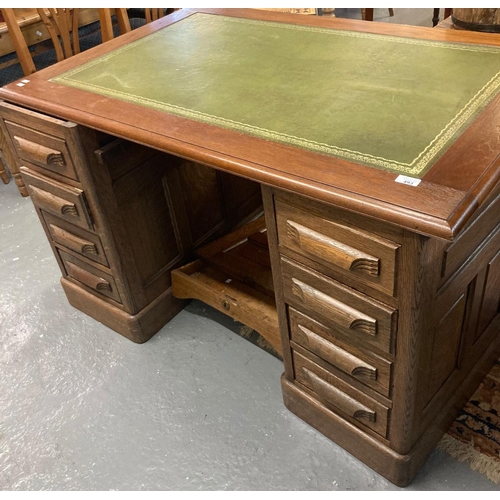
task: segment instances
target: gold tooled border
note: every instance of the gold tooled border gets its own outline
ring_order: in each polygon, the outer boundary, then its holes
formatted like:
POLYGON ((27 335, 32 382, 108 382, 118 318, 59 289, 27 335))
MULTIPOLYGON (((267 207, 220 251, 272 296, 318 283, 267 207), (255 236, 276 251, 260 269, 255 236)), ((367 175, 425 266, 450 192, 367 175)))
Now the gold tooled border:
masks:
MULTIPOLYGON (((488 103, 500 89, 500 71, 478 91, 412 162, 407 163, 376 156, 298 137, 186 108, 86 83, 82 83, 71 79, 76 74, 103 62, 152 39, 162 35, 162 29, 138 40, 53 78, 50 81, 135 103, 188 118, 271 140, 338 157, 414 176, 420 175, 440 153, 467 122, 477 113, 480 108, 488 103)), ((228 22, 250 24, 260 24, 264 22, 274 28, 318 32, 334 36, 339 36, 386 40, 391 42, 443 48, 465 51, 495 53, 500 54, 500 48, 489 46, 442 42, 342 30, 247 19, 197 13, 178 22, 213 23, 228 22)))

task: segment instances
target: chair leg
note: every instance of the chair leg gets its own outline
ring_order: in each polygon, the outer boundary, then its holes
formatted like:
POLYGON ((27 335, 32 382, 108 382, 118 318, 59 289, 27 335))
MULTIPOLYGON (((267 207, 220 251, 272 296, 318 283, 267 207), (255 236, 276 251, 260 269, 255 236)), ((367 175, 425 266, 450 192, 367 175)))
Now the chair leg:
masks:
POLYGON ((373 21, 374 11, 374 9, 372 8, 363 8, 365 9, 361 9, 362 19, 363 20, 369 21, 373 21))
POLYGON ((388 9, 389 11, 389 16, 392 17, 394 16, 394 9, 390 8, 388 9))
POLYGON ((434 8, 433 11, 433 16, 432 20, 433 26, 434 27, 439 23, 439 19, 440 9, 438 8, 434 8))
POLYGON ((7 142, 2 129, 0 127, 0 149, 2 152, 9 169, 12 175, 20 193, 24 197, 28 197, 29 193, 25 185, 20 173, 16 162, 13 154, 7 142))

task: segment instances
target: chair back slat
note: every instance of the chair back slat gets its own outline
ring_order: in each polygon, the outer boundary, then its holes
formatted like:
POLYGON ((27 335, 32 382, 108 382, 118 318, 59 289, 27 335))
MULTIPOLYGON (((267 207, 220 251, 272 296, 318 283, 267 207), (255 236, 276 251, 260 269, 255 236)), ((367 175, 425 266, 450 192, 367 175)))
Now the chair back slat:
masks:
POLYGON ((165 14, 165 9, 146 8, 145 11, 145 15, 146 23, 149 23, 158 19, 164 16, 165 14))
POLYGON ((115 14, 120 34, 122 34, 127 33, 131 31, 131 27, 129 17, 127 13, 127 9, 125 8, 115 8, 115 14))
POLYGON ((80 52, 80 48, 79 31, 79 9, 75 8, 73 13, 72 26, 73 40, 73 44, 74 54, 78 54, 80 52))
POLYGON ((114 11, 119 29, 120 36, 121 35, 130 31, 131 31, 130 23, 126 8, 118 8, 114 9, 106 8, 101 8, 99 11, 99 15, 101 28, 102 42, 106 42, 114 38, 114 35, 111 17, 112 15, 112 11, 114 11))
POLYGON ((111 8, 100 8, 99 11, 99 15, 101 31, 102 43, 106 42, 114 38, 113 28, 112 24, 111 15, 111 8))
POLYGON ((51 38, 56 52, 57 60, 60 61, 73 55, 79 53, 78 20, 78 8, 49 8, 50 17, 46 14, 44 9, 39 8, 37 11, 45 25, 51 38))

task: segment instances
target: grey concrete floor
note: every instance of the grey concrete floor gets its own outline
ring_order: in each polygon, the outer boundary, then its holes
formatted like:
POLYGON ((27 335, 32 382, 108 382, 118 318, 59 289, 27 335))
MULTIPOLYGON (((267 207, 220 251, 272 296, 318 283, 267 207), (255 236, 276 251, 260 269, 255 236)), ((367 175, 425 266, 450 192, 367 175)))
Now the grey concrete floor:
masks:
MULTIPOLYGON (((288 411, 282 403, 279 379, 283 369, 281 361, 234 333, 240 326, 202 303, 193 302, 146 344, 134 344, 68 305, 59 281, 60 272, 30 200, 21 198, 12 182, 8 185, 0 184, 0 490, 266 490, 400 490, 288 411)), ((408 490, 496 490, 500 487, 442 452, 434 451, 408 490)))
MULTIPOLYGON (((21 198, 12 182, 8 185, 0 184, 0 490, 185 490, 366 491, 400 490, 288 411, 282 402, 279 380, 283 367, 279 360, 234 333, 240 325, 195 300, 145 345, 134 344, 68 305, 59 282, 60 272, 30 200, 21 198)), ((436 449, 407 490, 498 491, 500 486, 436 449)), ((432 9, 395 9, 395 18, 389 18, 386 9, 375 9, 375 20, 431 26, 432 9)), ((360 9, 336 9, 336 16, 358 18, 360 9)))

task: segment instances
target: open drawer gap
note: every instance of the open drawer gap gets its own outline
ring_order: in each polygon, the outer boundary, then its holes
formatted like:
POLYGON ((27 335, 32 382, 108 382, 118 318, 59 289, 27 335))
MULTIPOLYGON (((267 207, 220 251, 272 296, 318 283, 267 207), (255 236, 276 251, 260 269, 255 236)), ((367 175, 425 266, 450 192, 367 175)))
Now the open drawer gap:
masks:
POLYGON ((282 351, 275 300, 271 268, 264 217, 260 217, 197 251, 198 259, 172 272, 172 290, 175 297, 183 299, 197 299, 209 305, 258 332, 282 356, 282 351))

